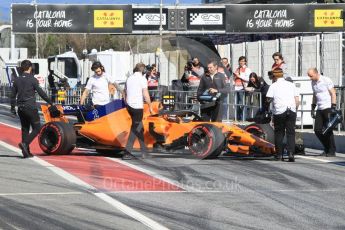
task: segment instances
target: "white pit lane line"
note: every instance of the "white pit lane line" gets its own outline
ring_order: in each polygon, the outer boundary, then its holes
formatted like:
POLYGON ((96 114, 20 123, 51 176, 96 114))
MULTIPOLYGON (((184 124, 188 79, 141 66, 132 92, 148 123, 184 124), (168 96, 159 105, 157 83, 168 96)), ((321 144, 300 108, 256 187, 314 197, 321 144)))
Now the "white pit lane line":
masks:
POLYGON ((304 156, 298 155, 300 156, 295 156, 297 160, 298 159, 305 159, 309 160, 322 162, 325 163, 333 163, 342 162, 340 161, 329 160, 327 159, 319 158, 316 156, 304 156))
POLYGON ((46 195, 80 195, 84 193, 80 192, 41 192, 43 193, 38 192, 36 193, 0 193, 0 197, 15 196, 29 196, 46 195))
MULTIPOLYGON (((40 165, 50 170, 56 174, 67 180, 72 183, 76 184, 87 189, 91 193, 100 199, 109 204, 118 210, 122 212, 152 229, 157 230, 167 230, 168 228, 162 225, 148 217, 147 217, 130 207, 126 205, 106 194, 98 191, 96 188, 90 185, 71 174, 43 160, 39 158, 34 156, 33 158, 27 158, 34 161, 40 165)), ((0 145, 16 153, 21 156, 21 150, 0 140, 0 145)))

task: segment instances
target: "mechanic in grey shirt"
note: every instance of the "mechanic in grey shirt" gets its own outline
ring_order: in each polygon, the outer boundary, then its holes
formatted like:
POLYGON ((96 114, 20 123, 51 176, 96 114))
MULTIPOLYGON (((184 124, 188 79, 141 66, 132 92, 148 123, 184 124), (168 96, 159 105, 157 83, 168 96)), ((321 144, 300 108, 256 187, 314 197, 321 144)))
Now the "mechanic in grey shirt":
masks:
POLYGON ((230 90, 226 87, 225 76, 224 74, 218 72, 218 65, 216 61, 210 61, 208 64, 209 75, 204 75, 201 79, 200 84, 197 90, 197 94, 198 100, 202 102, 201 97, 207 90, 210 95, 215 95, 219 93, 221 94, 220 98, 219 98, 214 102, 207 103, 201 107, 201 116, 204 121, 213 121, 211 122, 217 121, 221 122, 222 120, 223 107, 222 106, 223 101, 229 91, 230 90))
POLYGON ((16 115, 15 105, 17 102, 18 110, 18 114, 21 122, 22 140, 19 146, 22 150, 23 158, 32 157, 29 149, 29 145, 37 135, 40 129, 40 120, 36 103, 36 97, 35 93, 37 92, 48 104, 52 105, 52 102, 46 94, 40 87, 37 79, 33 76, 32 71, 32 64, 29 60, 25 60, 21 62, 21 66, 23 73, 18 77, 14 79, 11 95, 11 113, 16 115), (30 125, 33 128, 30 134, 30 125))

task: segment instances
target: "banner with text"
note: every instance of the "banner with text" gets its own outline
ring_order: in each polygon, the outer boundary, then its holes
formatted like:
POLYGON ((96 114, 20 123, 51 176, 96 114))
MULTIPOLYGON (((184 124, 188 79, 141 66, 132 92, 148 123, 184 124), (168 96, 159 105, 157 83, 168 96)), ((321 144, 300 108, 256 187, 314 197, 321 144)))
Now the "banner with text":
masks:
POLYGON ((95 33, 132 33, 132 10, 131 5, 48 5, 18 4, 12 4, 12 16, 13 32, 16 33, 95 33))
POLYGON ((309 9, 308 5, 261 5, 258 4, 254 5, 226 5, 227 23, 226 32, 245 32, 249 33, 264 32, 278 33, 281 32, 309 32, 309 9))
MULTIPOLYGON (((198 7, 177 6, 163 8, 162 17, 163 34, 170 30, 179 33, 211 33, 215 31, 222 33, 283 33, 328 32, 344 31, 345 4, 292 4, 288 5, 278 4, 231 4, 217 7, 205 5, 198 7)), ((12 24, 14 33, 100 33, 119 34, 136 32, 146 34, 159 34, 160 20, 160 12, 159 7, 153 6, 149 8, 127 5, 76 5, 60 4, 56 5, 42 4, 12 4, 12 24)))

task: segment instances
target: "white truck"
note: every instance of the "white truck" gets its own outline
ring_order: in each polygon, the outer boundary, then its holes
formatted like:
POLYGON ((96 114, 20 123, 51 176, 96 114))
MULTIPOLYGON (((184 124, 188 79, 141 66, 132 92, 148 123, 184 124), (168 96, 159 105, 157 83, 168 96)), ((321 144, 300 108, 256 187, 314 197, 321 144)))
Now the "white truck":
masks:
POLYGON ((61 54, 53 56, 48 57, 47 71, 48 69, 50 74, 51 71, 54 75, 54 76, 60 79, 66 78, 71 88, 75 88, 78 85, 82 83, 82 74, 81 76, 82 71, 77 54, 72 51, 68 51, 68 52, 61 54))
MULTIPOLYGON (((39 84, 42 88, 46 88, 48 83, 47 81, 48 71, 48 63, 46 59, 29 59, 32 63, 32 70, 35 77, 38 80, 39 84)), ((20 71, 19 67, 22 60, 18 60, 14 61, 9 61, 4 63, 4 70, 6 77, 6 82, 3 78, 2 81, 9 83, 11 86, 14 77, 16 77, 20 75, 20 71)))

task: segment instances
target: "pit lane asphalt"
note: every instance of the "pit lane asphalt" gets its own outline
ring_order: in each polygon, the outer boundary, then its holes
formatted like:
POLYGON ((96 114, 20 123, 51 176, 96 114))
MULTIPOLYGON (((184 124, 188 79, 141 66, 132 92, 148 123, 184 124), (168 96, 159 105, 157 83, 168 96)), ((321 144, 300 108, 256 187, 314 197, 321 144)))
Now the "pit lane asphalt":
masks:
MULTIPOLYGON (((159 177, 165 177, 181 185, 185 190, 181 192, 114 192, 106 194, 170 229, 345 229, 345 202, 345 158, 341 157, 332 158, 314 157, 297 159, 295 163, 278 162, 265 159, 257 160, 238 160, 222 157, 216 160, 201 161, 176 155, 154 154, 155 158, 144 160, 132 160, 125 163, 159 177)), ((18 158, 18 154, 0 145, 0 229, 146 229, 146 226, 94 196, 90 191, 81 186, 69 182, 32 160, 18 158)), ((6 110, 0 109, 0 122, 19 127, 18 119, 9 117, 6 110)), ((308 150, 308 155, 318 151, 308 150)), ((117 158, 109 157, 115 161, 122 161, 117 158)))

